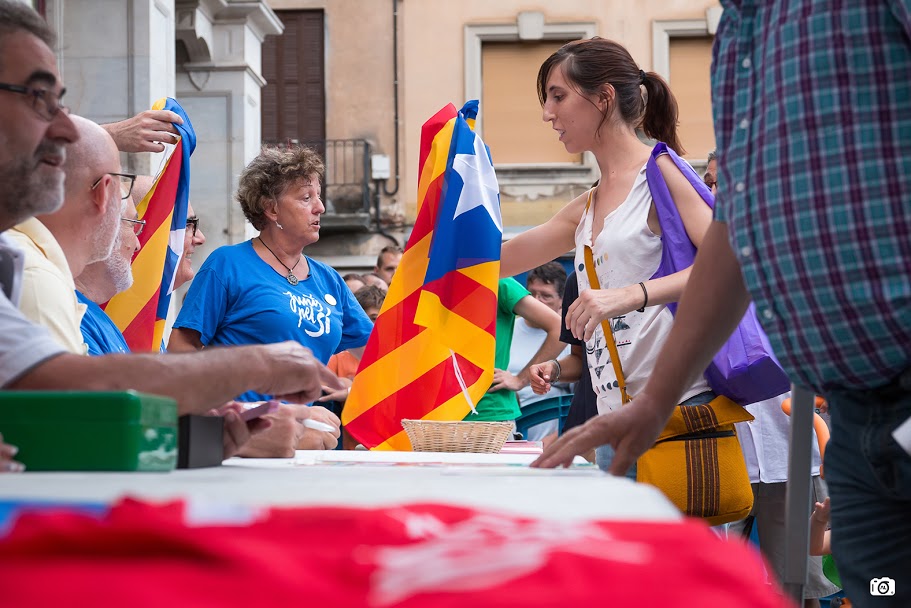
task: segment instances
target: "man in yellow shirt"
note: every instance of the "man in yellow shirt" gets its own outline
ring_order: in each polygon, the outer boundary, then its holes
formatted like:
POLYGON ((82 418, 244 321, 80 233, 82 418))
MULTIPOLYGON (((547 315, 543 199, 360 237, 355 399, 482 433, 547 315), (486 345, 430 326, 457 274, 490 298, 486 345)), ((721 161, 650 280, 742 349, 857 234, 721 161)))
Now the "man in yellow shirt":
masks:
POLYGON ((72 115, 80 139, 69 147, 64 169, 66 173, 64 206, 56 213, 29 218, 7 233, 25 254, 20 310, 31 320, 48 328, 55 340, 73 354, 85 354, 87 350, 79 327, 86 307, 76 299, 74 277, 79 276, 87 265, 108 258, 118 233, 123 199, 129 196, 134 176, 122 174, 118 150, 111 136, 100 126, 84 118, 72 115))

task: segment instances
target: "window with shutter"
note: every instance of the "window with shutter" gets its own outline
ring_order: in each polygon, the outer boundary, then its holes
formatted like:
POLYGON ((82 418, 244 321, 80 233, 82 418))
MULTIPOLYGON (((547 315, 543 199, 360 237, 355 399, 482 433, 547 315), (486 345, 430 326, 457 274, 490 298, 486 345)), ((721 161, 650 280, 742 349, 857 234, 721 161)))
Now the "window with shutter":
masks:
POLYGON ((262 138, 264 142, 322 142, 325 135, 324 13, 320 10, 275 11, 285 28, 281 36, 268 36, 263 44, 262 73, 268 84, 262 89, 262 138))

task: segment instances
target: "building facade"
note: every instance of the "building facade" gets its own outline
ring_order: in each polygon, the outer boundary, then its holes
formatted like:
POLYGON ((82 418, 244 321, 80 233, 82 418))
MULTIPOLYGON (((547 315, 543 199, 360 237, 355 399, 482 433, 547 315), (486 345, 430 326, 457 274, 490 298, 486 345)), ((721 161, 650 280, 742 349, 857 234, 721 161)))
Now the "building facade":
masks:
MULTIPOLYGON (((477 128, 490 147, 500 183, 504 225, 507 236, 541 223, 598 178, 595 162, 586 155, 568 155, 541 116, 534 80, 542 60, 567 41, 597 35, 622 42, 644 70, 654 70, 668 79, 679 101, 681 138, 692 164, 701 165, 713 145, 709 90, 710 44, 721 11, 716 0, 566 0, 546 4, 523 0, 163 0, 31 0, 60 35, 60 62, 72 111, 102 123, 135 115, 164 95, 177 97, 193 121, 199 140, 192 161, 191 199, 210 239, 197 260, 219 245, 238 242, 254 234, 232 197, 240 172, 264 143, 302 142, 319 148, 327 162, 323 237, 307 251, 342 270, 371 268, 376 251, 393 242, 404 246, 416 213, 418 147, 422 123, 446 104, 479 98, 482 110, 477 128)), ((129 155, 124 165, 143 173, 156 170, 162 159, 155 155, 129 155)))

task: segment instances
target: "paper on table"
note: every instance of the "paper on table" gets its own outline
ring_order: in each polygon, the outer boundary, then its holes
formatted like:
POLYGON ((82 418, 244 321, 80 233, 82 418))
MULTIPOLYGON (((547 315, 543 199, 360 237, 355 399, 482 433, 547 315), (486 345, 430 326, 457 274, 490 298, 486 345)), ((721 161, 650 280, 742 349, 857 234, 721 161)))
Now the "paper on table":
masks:
POLYGON ((592 464, 578 465, 568 469, 562 468, 551 469, 531 468, 525 465, 514 465, 451 465, 444 468, 440 474, 444 476, 469 476, 548 477, 607 477, 607 474, 592 464))
POLYGON ((500 454, 533 454, 537 455, 543 453, 543 442, 539 441, 507 441, 501 449, 500 454))

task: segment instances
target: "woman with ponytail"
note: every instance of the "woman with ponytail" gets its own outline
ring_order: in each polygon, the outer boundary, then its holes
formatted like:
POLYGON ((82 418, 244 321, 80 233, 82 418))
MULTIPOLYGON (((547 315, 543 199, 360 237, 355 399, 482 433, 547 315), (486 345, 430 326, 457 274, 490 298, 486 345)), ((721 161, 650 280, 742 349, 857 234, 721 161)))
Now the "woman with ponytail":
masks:
MULTIPOLYGON (((622 399, 600 322, 610 319, 630 396, 642 390, 674 321, 667 304, 676 302, 685 288, 690 269, 654 279, 662 257, 661 227, 646 177, 646 166, 654 149, 639 138, 638 131, 682 154, 682 148, 676 134, 677 104, 666 82, 657 73, 642 71, 624 47, 613 41, 596 38, 568 43, 543 62, 536 83, 545 121, 550 123, 569 153, 592 152, 602 174, 597 186, 577 197, 547 222, 510 240, 501 249, 501 276, 511 276, 551 260, 575 248, 574 267, 578 275, 580 296, 567 312, 566 326, 577 339, 585 340, 588 367, 601 415, 621 407, 622 399), (589 245, 600 288, 593 289, 587 276, 584 251, 589 245)), ((712 220, 711 210, 668 154, 662 154, 655 160, 691 241, 698 248, 712 220)), ((681 399, 692 404, 709 402, 714 396, 702 376, 693 382, 681 399)), ((549 362, 533 367, 538 383, 546 383, 559 372, 549 362)), ((598 463, 605 468, 613 454, 609 445, 597 449, 598 463)), ((590 433, 592 425, 598 425, 599 415, 572 433, 590 433)))

